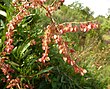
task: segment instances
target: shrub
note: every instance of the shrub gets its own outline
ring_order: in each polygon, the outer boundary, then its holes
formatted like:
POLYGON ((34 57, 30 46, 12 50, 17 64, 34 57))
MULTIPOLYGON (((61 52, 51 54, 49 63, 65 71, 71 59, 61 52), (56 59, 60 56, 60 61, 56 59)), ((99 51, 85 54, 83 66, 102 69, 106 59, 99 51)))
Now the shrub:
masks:
MULTIPOLYGON (((73 84, 73 79, 72 81, 70 76, 69 78, 66 73, 65 73, 61 71, 67 69, 66 70, 71 71, 70 73, 71 75, 74 68, 74 72, 77 73, 81 74, 83 76, 87 71, 78 65, 74 59, 73 61, 75 51, 69 44, 69 43, 65 41, 64 36, 67 33, 86 32, 90 31, 91 29, 95 29, 98 27, 98 23, 93 22, 89 21, 83 22, 68 22, 60 23, 60 24, 55 21, 53 17, 53 13, 60 8, 64 1, 64 0, 55 1, 52 5, 49 5, 45 4, 46 0, 31 0, 27 1, 23 0, 16 0, 10 4, 10 13, 8 13, 9 18, 9 22, 4 33, 6 32, 7 33, 3 35, 2 39, 2 46, 0 62, 0 67, 1 71, 0 72, 2 81, 5 82, 0 86, 2 87, 11 88, 15 88, 15 87, 19 89, 24 88, 31 88, 29 89, 35 88, 33 89, 39 88, 39 89, 52 87, 53 89, 60 88, 67 89, 70 85, 71 87, 70 88, 76 87, 81 88, 77 84, 76 82, 74 87, 73 84), (71 67, 66 64, 64 64, 62 60, 60 59, 62 59, 73 67, 73 69, 69 70, 67 70, 71 67), (65 69, 61 68, 60 69, 61 65, 64 66, 65 69), (59 75, 55 79, 56 74, 59 75), (55 83, 58 82, 62 82, 58 84, 55 83), (62 87, 62 83, 63 85, 65 87, 62 87), (66 83, 71 82, 68 84, 66 83), (55 66, 57 65, 58 67, 55 66)), ((83 81, 85 78, 81 80, 83 81)))

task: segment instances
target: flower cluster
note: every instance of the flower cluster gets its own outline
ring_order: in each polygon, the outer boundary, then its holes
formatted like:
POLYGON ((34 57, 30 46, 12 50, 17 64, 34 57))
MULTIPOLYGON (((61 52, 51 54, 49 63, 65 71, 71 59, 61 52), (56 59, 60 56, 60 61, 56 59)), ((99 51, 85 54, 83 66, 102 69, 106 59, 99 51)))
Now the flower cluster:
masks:
POLYGON ((98 24, 96 23, 88 22, 90 23, 81 23, 80 26, 72 26, 72 23, 70 23, 65 26, 64 24, 60 24, 58 25, 59 29, 59 32, 62 34, 69 32, 75 32, 79 31, 86 32, 91 31, 89 30, 98 28, 98 24))
POLYGON ((30 85, 23 83, 22 88, 20 82, 21 81, 20 78, 14 78, 16 79, 11 79, 9 83, 9 86, 8 84, 6 88, 11 88, 16 87, 18 89, 23 89, 21 88, 26 89, 32 89, 34 88, 30 85))
POLYGON ((47 1, 45 0, 28 0, 30 1, 24 0, 20 0, 21 1, 21 5, 19 7, 19 0, 16 0, 13 2, 13 6, 15 6, 18 11, 19 9, 19 13, 8 23, 10 24, 7 24, 8 29, 7 27, 8 32, 7 30, 6 34, 6 38, 7 38, 5 42, 6 45, 5 50, 6 53, 11 53, 12 49, 13 51, 14 46, 11 44, 13 44, 13 40, 14 30, 18 24, 22 21, 23 18, 31 14, 29 13, 28 9, 30 8, 34 8, 38 7, 38 6, 43 4, 43 3, 47 1))
POLYGON ((19 83, 20 83, 20 79, 18 78, 14 79, 12 79, 9 83, 9 85, 5 88, 11 88, 15 87, 19 89, 21 89, 19 83))
POLYGON ((14 6, 19 8, 19 5, 21 2, 22 4, 20 7, 24 6, 22 7, 26 8, 34 8, 38 6, 39 5, 45 4, 43 3, 47 1, 48 0, 13 0, 13 4, 14 6), (20 3, 19 3, 19 2, 20 2, 20 3))
POLYGON ((96 23, 88 22, 80 23, 80 25, 78 26, 72 26, 72 23, 67 24, 66 26, 63 24, 55 25, 54 21, 53 24, 48 26, 47 27, 47 28, 44 33, 44 36, 42 40, 42 49, 45 50, 45 53, 43 53, 42 57, 39 59, 37 61, 45 63, 46 60, 50 60, 50 58, 48 56, 49 50, 49 46, 48 46, 51 41, 52 38, 57 45, 58 45, 59 53, 63 55, 63 60, 72 66, 73 66, 75 73, 79 73, 83 76, 87 71, 84 69, 78 66, 76 63, 69 54, 71 53, 72 54, 75 52, 74 49, 69 49, 68 44, 67 42, 63 41, 62 34, 64 33, 71 32, 75 32, 79 31, 86 32, 92 29, 94 29, 98 28, 98 24, 96 23))
MULTIPOLYGON (((13 79, 12 75, 10 74, 15 73, 15 70, 12 69, 10 65, 5 63, 5 59, 6 60, 8 59, 4 57, 1 58, 0 59, 0 69, 1 69, 3 73, 6 77, 3 77, 1 80, 4 82, 8 83, 7 87, 5 88, 10 88, 15 87, 19 89, 21 89, 20 82, 20 78, 13 79)), ((34 88, 30 85, 23 83, 24 88, 27 88, 32 89, 34 88)))
POLYGON ((7 23, 7 28, 8 26, 6 34, 6 38, 5 45, 6 43, 5 52, 7 53, 11 53, 12 49, 13 51, 14 46, 12 45, 13 41, 14 30, 16 27, 22 20, 25 16, 29 15, 29 12, 25 9, 20 9, 19 7, 20 11, 9 23, 8 25, 7 23))
POLYGON ((14 73, 14 70, 10 68, 12 67, 10 65, 5 63, 6 58, 0 58, 0 68, 5 76, 7 77, 5 78, 0 79, 4 82, 10 82, 12 78, 11 73, 14 73))
POLYGON ((50 25, 48 25, 45 31, 42 41, 42 49, 46 51, 41 55, 43 55, 42 58, 41 57, 38 61, 45 63, 45 61, 51 60, 50 59, 48 56, 49 50, 49 46, 48 46, 51 42, 52 32, 51 28, 52 30, 52 26, 50 25))
POLYGON ((29 15, 29 14, 26 10, 22 10, 22 13, 17 14, 16 17, 13 18, 12 21, 10 21, 8 25, 7 24, 8 30, 6 33, 6 38, 7 40, 5 42, 6 46, 5 50, 7 53, 11 53, 11 52, 14 47, 13 44, 12 46, 13 40, 14 31, 15 27, 19 24, 17 23, 20 23, 25 16, 29 15))
POLYGON ((6 45, 5 50, 6 53, 11 53, 12 49, 13 51, 14 46, 11 44, 13 44, 13 40, 14 30, 18 24, 22 21, 23 18, 31 14, 29 12, 28 9, 30 8, 34 8, 34 9, 39 7, 39 6, 44 8, 45 10, 46 8, 47 13, 46 13, 48 17, 50 17, 52 13, 60 7, 61 3, 65 2, 63 1, 65 0, 61 0, 58 2, 56 2, 52 5, 46 7, 43 5, 46 0, 28 0, 30 1, 24 0, 14 0, 13 3, 13 5, 16 9, 17 10, 20 12, 11 20, 7 26, 8 27, 8 31, 6 33, 6 38, 7 38, 5 42, 6 45))
POLYGON ((92 29, 97 29, 99 25, 97 24, 99 23, 95 23, 89 22, 90 23, 80 24, 80 30, 83 32, 87 32, 91 30, 92 29))
POLYGON ((83 76, 87 71, 84 69, 79 67, 76 63, 71 57, 69 54, 69 53, 73 53, 74 51, 74 49, 70 49, 69 50, 68 45, 66 41, 65 43, 60 35, 54 35, 53 37, 55 41, 55 43, 59 44, 58 45, 59 51, 59 53, 63 55, 63 60, 72 66, 73 66, 73 67, 75 71, 75 73, 79 73, 83 76))
POLYGON ((45 7, 47 11, 46 15, 49 17, 51 17, 52 13, 58 9, 59 9, 62 3, 62 1, 58 1, 60 2, 56 2, 52 5, 48 5, 50 6, 45 7))
POLYGON ((78 27, 74 26, 73 28, 71 24, 69 24, 65 26, 61 24, 59 25, 51 24, 53 25, 48 25, 44 33, 44 35, 42 39, 42 49, 45 51, 40 59, 37 60, 38 63, 38 61, 44 63, 49 60, 50 60, 49 55, 48 57, 49 51, 49 43, 50 45, 52 38, 54 42, 54 43, 58 45, 59 53, 63 55, 63 60, 72 66, 73 66, 73 67, 75 71, 75 73, 79 73, 83 76, 87 71, 84 69, 78 66, 75 61, 74 61, 72 56, 69 55, 72 54, 75 52, 74 49, 69 49, 68 43, 63 40, 61 30, 63 30, 63 33, 71 32, 77 32, 79 29, 79 31, 83 31, 84 33, 83 29, 84 31, 85 27, 88 27, 89 30, 95 28, 99 27, 98 26, 98 24, 88 23, 90 24, 81 24, 79 27, 77 26, 78 27), (73 30, 74 28, 74 31, 73 30))
POLYGON ((12 70, 9 64, 5 64, 4 62, 6 59, 4 58, 0 58, 0 68, 2 71, 4 75, 8 75, 9 73, 13 73, 14 72, 13 68, 12 70))

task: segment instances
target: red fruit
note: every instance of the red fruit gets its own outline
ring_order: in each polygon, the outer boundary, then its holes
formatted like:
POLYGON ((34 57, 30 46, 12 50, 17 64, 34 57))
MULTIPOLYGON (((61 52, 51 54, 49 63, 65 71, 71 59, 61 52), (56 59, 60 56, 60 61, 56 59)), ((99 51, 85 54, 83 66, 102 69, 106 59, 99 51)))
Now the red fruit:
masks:
POLYGON ((4 78, 0 79, 4 82, 6 82, 6 79, 4 78))
POLYGON ((10 48, 13 49, 15 47, 12 45, 10 45, 10 48))
POLYGON ((11 45, 13 43, 13 39, 11 38, 7 40, 11 45))
POLYGON ((84 28, 86 26, 84 24, 80 24, 80 28, 84 28))
POLYGON ((86 72, 87 74, 87 70, 80 68, 80 73, 83 77, 86 72))
POLYGON ((60 24, 58 25, 59 29, 63 29, 64 27, 64 25, 62 24, 60 24))
POLYGON ((65 1, 66 0, 61 0, 59 1, 63 3, 65 1))
POLYGON ((87 27, 89 31, 92 27, 91 24, 90 24, 87 26, 87 27))
POLYGON ((72 26, 69 30, 71 31, 69 32, 73 32, 74 30, 72 26))
POLYGON ((76 51, 74 49, 70 49, 70 52, 73 53, 76 51))
POLYGON ((30 42, 32 46, 35 45, 36 45, 36 41, 33 39, 34 40, 30 40, 32 41, 30 42))
POLYGON ((14 26, 11 22, 8 27, 9 30, 14 30, 15 27, 14 26))
POLYGON ((67 60, 67 57, 63 57, 63 59, 66 63, 67 60))
POLYGON ((71 64, 71 60, 72 59, 68 58, 67 59, 68 64, 71 64))
POLYGON ((75 73, 79 73, 80 72, 78 67, 76 66, 74 66, 74 69, 75 73))
POLYGON ((8 40, 12 35, 13 37, 14 32, 12 31, 10 32, 6 32, 6 36, 8 40))
POLYGON ((83 32, 87 32, 88 30, 88 28, 86 26, 83 30, 83 32))
POLYGON ((74 32, 78 31, 78 27, 76 26, 73 27, 74 31, 74 32))

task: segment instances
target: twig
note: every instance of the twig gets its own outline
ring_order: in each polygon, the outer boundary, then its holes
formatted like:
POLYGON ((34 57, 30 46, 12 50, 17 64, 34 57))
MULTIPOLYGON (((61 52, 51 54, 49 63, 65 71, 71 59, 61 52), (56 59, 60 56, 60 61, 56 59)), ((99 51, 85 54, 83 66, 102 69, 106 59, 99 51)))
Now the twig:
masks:
POLYGON ((52 18, 51 14, 44 5, 41 5, 48 13, 50 16, 50 20, 51 18, 52 23, 55 23, 54 19, 52 18))
POLYGON ((80 22, 65 22, 60 24, 66 24, 71 23, 75 24, 84 23, 93 22, 97 22, 97 20, 93 20, 91 21, 80 22))

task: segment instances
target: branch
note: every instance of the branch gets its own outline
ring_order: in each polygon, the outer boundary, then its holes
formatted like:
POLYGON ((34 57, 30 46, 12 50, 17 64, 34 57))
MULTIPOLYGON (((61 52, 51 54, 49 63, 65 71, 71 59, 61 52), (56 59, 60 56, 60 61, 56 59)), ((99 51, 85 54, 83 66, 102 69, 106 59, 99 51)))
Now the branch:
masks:
POLYGON ((60 24, 67 24, 71 23, 76 24, 86 23, 93 22, 97 22, 97 20, 93 20, 91 21, 80 22, 65 22, 60 24))

